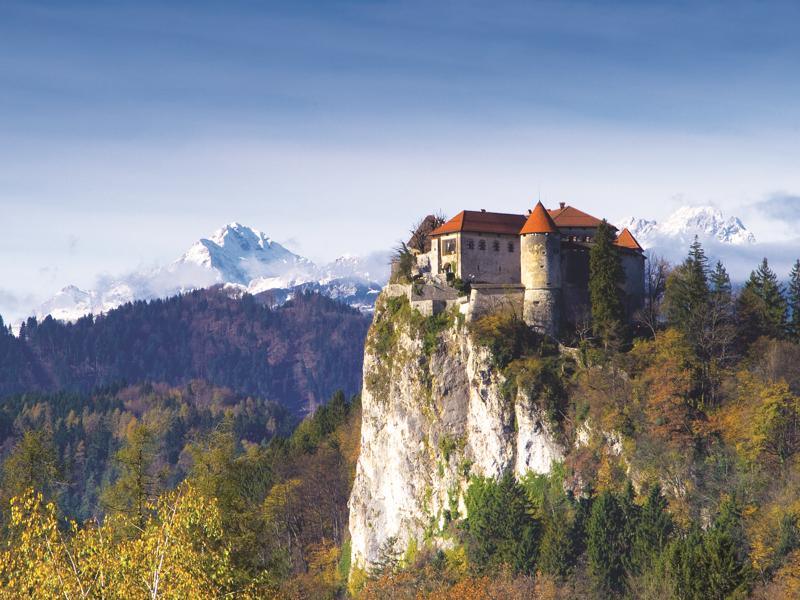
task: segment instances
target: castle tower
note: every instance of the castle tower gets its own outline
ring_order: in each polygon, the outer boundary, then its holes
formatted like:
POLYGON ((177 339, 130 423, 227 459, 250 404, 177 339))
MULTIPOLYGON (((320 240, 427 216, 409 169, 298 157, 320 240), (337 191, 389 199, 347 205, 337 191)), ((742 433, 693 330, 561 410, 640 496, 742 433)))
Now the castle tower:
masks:
POLYGON ((561 240, 559 230, 541 202, 538 202, 520 231, 520 240, 521 282, 525 286, 523 310, 523 320, 538 331, 553 336, 557 335, 560 324, 561 278, 561 259, 560 252, 561 240))

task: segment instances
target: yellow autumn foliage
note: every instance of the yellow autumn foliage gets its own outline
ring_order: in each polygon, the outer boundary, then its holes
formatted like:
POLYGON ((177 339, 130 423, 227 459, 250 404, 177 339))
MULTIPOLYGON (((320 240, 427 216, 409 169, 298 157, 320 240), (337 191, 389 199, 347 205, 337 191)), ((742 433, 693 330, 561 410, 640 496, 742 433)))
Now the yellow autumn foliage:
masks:
POLYGON ((51 503, 44 503, 41 494, 30 491, 12 500, 8 537, 0 554, 0 598, 50 599, 54 598, 157 599, 214 598, 238 591, 237 597, 257 597, 255 586, 238 586, 229 557, 229 548, 224 544, 219 513, 215 500, 201 497, 190 484, 184 483, 149 507, 152 512, 143 529, 133 536, 126 535, 132 527, 125 516, 108 517, 101 524, 90 522, 81 527, 70 520, 65 528, 60 527, 55 506, 51 503))

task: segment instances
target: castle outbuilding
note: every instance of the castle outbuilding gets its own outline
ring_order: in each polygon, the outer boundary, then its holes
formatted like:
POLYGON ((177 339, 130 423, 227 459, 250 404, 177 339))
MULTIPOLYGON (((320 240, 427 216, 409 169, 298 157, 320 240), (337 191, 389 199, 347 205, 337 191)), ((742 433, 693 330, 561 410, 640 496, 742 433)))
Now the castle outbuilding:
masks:
MULTIPOLYGON (((427 254, 432 276, 454 277, 470 283, 472 288, 472 302, 476 305, 487 304, 486 299, 504 297, 520 308, 524 319, 528 324, 547 334, 556 335, 562 327, 574 327, 588 321, 590 314, 589 287, 589 253, 601 220, 563 203, 556 209, 546 209, 540 201, 526 216, 482 211, 462 211, 431 233, 431 250, 427 254)), ((629 318, 644 302, 644 251, 628 229, 618 233, 615 241, 625 274, 624 288, 626 309, 629 318)))

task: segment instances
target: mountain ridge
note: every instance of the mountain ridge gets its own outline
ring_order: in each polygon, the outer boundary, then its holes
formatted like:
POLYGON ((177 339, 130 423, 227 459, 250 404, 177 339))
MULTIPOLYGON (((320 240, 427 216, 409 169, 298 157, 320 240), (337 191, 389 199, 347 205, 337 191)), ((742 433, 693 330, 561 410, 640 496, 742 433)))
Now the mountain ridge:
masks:
POLYGON ((617 225, 620 229, 627 228, 645 249, 670 240, 684 242, 691 242, 695 235, 704 240, 713 240, 722 244, 743 245, 756 243, 756 239, 739 218, 734 216, 726 218, 722 211, 712 206, 682 206, 669 215, 663 222, 643 218, 629 217, 620 221, 617 225))
POLYGON ((73 285, 66 286, 31 312, 40 320, 49 315, 59 320, 74 321, 88 314, 102 314, 133 301, 163 298, 220 284, 256 295, 266 292, 277 302, 282 302, 310 289, 365 311, 371 310, 378 292, 388 279, 388 253, 373 253, 367 256, 343 255, 321 266, 293 252, 259 230, 234 221, 195 242, 179 258, 164 266, 98 282, 94 289, 85 290, 73 285))

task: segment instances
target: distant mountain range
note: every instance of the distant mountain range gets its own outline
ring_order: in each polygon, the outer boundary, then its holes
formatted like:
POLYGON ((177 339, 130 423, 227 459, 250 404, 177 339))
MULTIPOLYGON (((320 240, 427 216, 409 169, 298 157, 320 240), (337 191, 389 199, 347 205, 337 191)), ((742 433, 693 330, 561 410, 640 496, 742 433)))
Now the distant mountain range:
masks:
POLYGON ((723 262, 734 281, 742 283, 758 265, 764 257, 768 258, 771 266, 781 279, 787 279, 793 263, 800 256, 797 241, 757 240, 755 236, 745 225, 741 219, 735 216, 726 216, 717 208, 710 206, 685 206, 676 210, 662 222, 634 217, 627 218, 616 223, 619 228, 627 227, 646 250, 647 255, 663 257, 676 265, 686 257, 690 245, 697 235, 712 263, 718 260, 723 262))
POLYGON ((630 217, 617 224, 619 228, 628 228, 643 247, 648 248, 660 245, 690 244, 696 235, 702 241, 713 241, 725 244, 740 245, 756 243, 756 238, 737 217, 726 218, 719 209, 709 206, 700 206, 694 207, 686 206, 678 209, 662 222, 640 218, 630 217))
POLYGON ((105 313, 128 302, 167 297, 180 293, 222 284, 232 296, 247 292, 254 295, 263 294, 275 304, 281 304, 301 291, 315 291, 365 311, 371 309, 380 290, 387 280, 389 271, 389 253, 375 253, 366 257, 344 256, 322 266, 292 252, 258 230, 233 222, 194 243, 180 258, 163 267, 100 281, 95 289, 85 290, 69 285, 34 310, 34 315, 40 319, 48 315, 60 320, 73 321, 87 314, 105 313))
MULTIPOLYGON (((32 312, 39 319, 49 315, 61 320, 73 321, 84 315, 105 313, 131 301, 170 297, 176 294, 221 285, 232 298, 244 293, 262 296, 262 301, 276 307, 302 292, 316 292, 366 312, 370 311, 389 274, 389 252, 378 252, 365 257, 343 256, 327 264, 319 265, 291 251, 256 229, 233 222, 194 243, 181 257, 165 266, 116 278, 102 278, 94 289, 86 290, 68 285, 32 312)), ((615 224, 620 228, 627 227, 649 255, 658 255, 676 263, 682 260, 695 236, 702 242, 712 260, 723 260, 735 280, 743 281, 766 255, 780 276, 787 275, 798 252, 794 243, 758 242, 739 217, 727 216, 713 206, 683 206, 661 222, 639 217, 629 217, 615 224)))

